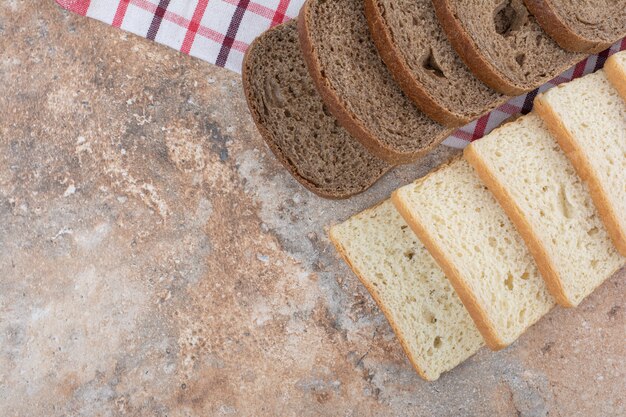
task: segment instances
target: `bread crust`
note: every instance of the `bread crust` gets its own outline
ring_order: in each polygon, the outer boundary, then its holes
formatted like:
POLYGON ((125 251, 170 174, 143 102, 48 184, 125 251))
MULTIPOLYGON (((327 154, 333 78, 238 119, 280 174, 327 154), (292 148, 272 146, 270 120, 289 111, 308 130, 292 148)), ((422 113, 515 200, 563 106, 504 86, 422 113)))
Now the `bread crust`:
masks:
POLYGON ((496 178, 486 166, 480 157, 476 154, 471 143, 464 151, 464 157, 472 166, 476 171, 480 178, 494 196, 521 236, 535 261, 549 291, 555 299, 557 303, 564 307, 574 307, 575 305, 569 298, 566 293, 559 275, 547 252, 546 248, 542 246, 530 223, 517 206, 513 203, 513 199, 509 192, 498 182, 496 178))
POLYGON ((535 17, 542 28, 546 33, 564 49, 574 52, 581 52, 590 54, 599 52, 609 47, 612 43, 607 41, 586 39, 571 29, 563 20, 556 11, 554 5, 548 0, 523 0, 526 6, 535 17))
POLYGON ((418 151, 406 153, 400 152, 380 142, 372 132, 343 105, 342 100, 324 76, 310 33, 312 29, 309 25, 310 5, 312 0, 307 0, 303 6, 297 19, 298 33, 302 51, 306 65, 317 89, 330 112, 349 133, 358 140, 374 155, 392 164, 402 164, 412 162, 427 154, 444 140, 447 134, 435 139, 432 143, 418 151))
POLYGON ((407 96, 428 116, 437 122, 445 126, 456 127, 463 125, 471 121, 471 117, 455 113, 438 103, 421 82, 416 78, 404 59, 402 54, 397 46, 377 4, 377 0, 365 0, 365 13, 374 43, 379 53, 395 80, 407 96))
POLYGON ((476 44, 456 17, 453 9, 447 0, 433 0, 433 3, 437 17, 449 41, 461 58, 478 79, 495 90, 506 95, 515 96, 525 93, 527 90, 516 85, 503 77, 499 71, 492 65, 478 52, 481 49, 476 44))
MULTIPOLYGON (((412 354, 407 344, 403 333, 395 321, 392 314, 379 297, 376 291, 364 277, 364 274, 352 263, 343 246, 333 235, 332 228, 329 231, 329 238, 342 258, 355 274, 361 283, 367 290, 385 316, 398 340, 409 361, 420 377, 427 381, 434 381, 438 379, 439 375, 434 378, 430 378, 422 368, 418 364, 417 360, 412 354)), ((372 209, 383 203, 381 202, 369 208, 372 209)))
MULTIPOLYGON (((500 339, 494 325, 476 298, 471 290, 464 281, 460 272, 446 254, 444 250, 437 245, 427 230, 404 203, 396 190, 391 197, 395 207, 435 260, 444 272, 458 296, 469 313, 486 344, 490 349, 496 351, 507 347, 507 343, 500 339)), ((459 156, 442 165, 436 170, 421 178, 418 182, 423 181, 431 175, 460 159, 459 156)))
MULTIPOLYGON (((618 91, 622 98, 626 101, 626 70, 622 66, 617 63, 615 56, 610 56, 606 62, 604 68, 605 73, 607 77, 613 86, 618 91)), ((621 52, 618 54, 626 54, 626 52, 621 52)))
POLYGON ((606 227, 609 236, 620 254, 626 256, 626 236, 620 225, 619 215, 612 206, 609 199, 602 186, 602 183, 584 152, 573 138, 571 133, 565 126, 560 118, 547 103, 544 102, 542 94, 535 101, 534 107, 537 114, 545 121, 548 128, 564 152, 570 160, 580 178, 587 183, 592 199, 597 210, 606 227))
POLYGON ((296 180, 308 190, 321 197, 331 199, 344 199, 360 193, 368 189, 390 170, 393 166, 390 166, 377 177, 372 179, 370 183, 361 190, 351 191, 353 192, 337 193, 329 192, 304 178, 299 174, 297 169, 285 155, 273 139, 273 135, 265 126, 259 114, 256 110, 256 106, 251 89, 251 84, 246 71, 247 64, 253 50, 262 37, 257 37, 248 48, 244 56, 242 67, 242 81, 244 93, 253 120, 262 137, 267 145, 275 156, 280 162, 292 175, 296 180))

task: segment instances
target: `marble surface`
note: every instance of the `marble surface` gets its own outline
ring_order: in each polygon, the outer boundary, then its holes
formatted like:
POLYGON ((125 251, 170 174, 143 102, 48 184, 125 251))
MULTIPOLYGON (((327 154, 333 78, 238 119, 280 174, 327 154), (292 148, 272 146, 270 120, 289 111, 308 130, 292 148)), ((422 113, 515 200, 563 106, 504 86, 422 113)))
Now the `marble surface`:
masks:
POLYGON ((494 353, 485 349, 435 383, 422 382, 411 368, 384 317, 329 243, 324 228, 386 197, 393 188, 423 174, 455 152, 442 147, 419 164, 392 173, 370 191, 348 201, 334 202, 315 197, 291 179, 266 149, 246 109, 239 76, 104 25, 60 10, 52 1, 0 0, 0 416, 260 416, 626 416, 625 273, 618 273, 575 310, 556 309, 508 349, 494 353))

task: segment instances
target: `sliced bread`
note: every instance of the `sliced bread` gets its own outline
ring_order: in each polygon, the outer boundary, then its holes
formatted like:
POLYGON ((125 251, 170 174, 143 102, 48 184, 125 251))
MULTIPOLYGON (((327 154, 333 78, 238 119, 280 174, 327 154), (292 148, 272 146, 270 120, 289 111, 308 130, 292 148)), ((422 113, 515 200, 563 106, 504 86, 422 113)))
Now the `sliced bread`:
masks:
POLYGON ((551 309, 554 303, 527 248, 511 222, 470 165, 463 159, 458 159, 410 185, 401 188, 393 194, 392 199, 396 207, 444 271, 485 339, 488 346, 493 349, 503 348, 518 338, 523 332, 551 309))
POLYGON ((507 97, 494 91, 476 78, 454 50, 448 41, 437 20, 431 0, 365 0, 365 10, 374 43, 394 78, 409 97, 432 119, 446 126, 457 126, 470 122, 505 101, 507 97))
POLYGON ((546 92, 535 100, 536 113, 541 116, 580 176, 587 182, 591 196, 614 244, 621 253, 626 255, 626 103, 608 80, 603 70, 558 86, 546 92))
POLYGON ((488 1, 468 0, 433 0, 437 15, 449 40, 460 56, 479 79, 496 90, 506 94, 515 95, 524 93, 540 86, 582 59, 584 55, 564 50, 545 33, 524 5, 522 0, 492 0, 488 1))
POLYGON ((301 45, 307 65, 320 92, 330 111, 352 135, 362 142, 373 154, 391 163, 403 163, 410 162, 423 155, 442 141, 451 133, 451 129, 443 127, 430 119, 416 107, 395 82, 378 53, 371 38, 364 12, 362 0, 344 0, 338 1, 308 0, 301 10, 298 21, 301 45))
POLYGON ((344 198, 364 191, 392 167, 388 164, 370 154, 362 144, 349 135, 326 109, 305 66, 299 47, 295 20, 271 29, 255 40, 246 53, 243 66, 243 85, 248 104, 254 120, 267 145, 297 180, 314 193, 331 198, 344 198))
POLYGON ((563 48, 571 51, 591 53, 598 52, 608 47, 613 43, 626 36, 626 2, 613 0, 582 1, 578 0, 523 0, 528 8, 545 31, 563 48))
POLYGON ((466 310, 441 270, 396 210, 389 199, 330 229, 330 237, 339 252, 367 289, 386 316, 410 361, 419 374, 426 380, 436 380, 440 374, 453 368, 477 351, 483 345, 483 340, 466 310))
POLYGON ((481 178, 494 194, 525 240, 552 294, 560 304, 567 307, 576 306, 590 293, 624 264, 625 259, 619 255, 612 243, 594 205, 586 185, 576 173, 573 166, 538 116, 531 113, 501 127, 480 140, 472 143, 465 152, 465 156, 475 168, 481 178))
POLYGON ((626 102, 626 51, 622 51, 609 57, 605 64, 604 69, 608 78, 626 102))

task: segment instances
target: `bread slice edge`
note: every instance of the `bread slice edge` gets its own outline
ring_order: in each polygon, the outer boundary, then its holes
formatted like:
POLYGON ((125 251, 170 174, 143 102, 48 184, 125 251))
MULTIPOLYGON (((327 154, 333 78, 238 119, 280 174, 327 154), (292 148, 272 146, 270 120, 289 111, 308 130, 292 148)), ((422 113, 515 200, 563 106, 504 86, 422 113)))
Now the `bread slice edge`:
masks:
POLYGON ((367 190, 393 168, 390 166, 377 177, 372 179, 371 183, 363 189, 342 193, 336 193, 328 192, 301 176, 296 167, 275 143, 272 138, 273 136, 270 131, 266 128, 256 112, 251 110, 255 107, 250 86, 251 84, 245 69, 255 46, 260 42, 262 37, 258 36, 250 45, 247 49, 242 62, 242 82, 244 95, 254 123, 262 137, 264 141, 276 158, 298 182, 308 190, 317 195, 324 198, 338 200, 345 199, 358 194, 367 190))
MULTIPOLYGON (((328 231, 329 238, 342 258, 357 277, 361 283, 366 289, 384 315, 390 325, 409 361, 421 378, 427 381, 434 381, 438 379, 439 375, 435 378, 430 378, 426 373, 419 365, 405 341, 405 337, 400 327, 396 323, 392 314, 379 297, 358 267, 352 263, 343 246, 334 235, 334 225, 328 231)), ((374 209, 384 203, 382 201, 366 210, 374 209)))
POLYGON ((365 8, 365 13, 373 40, 378 52, 388 68, 394 79, 405 93, 428 117, 445 126, 452 127, 458 127, 472 121, 471 117, 456 113, 443 106, 428 92, 426 88, 414 75, 407 64, 395 42, 382 16, 380 9, 377 5, 375 0, 364 0, 365 8))
POLYGON ((413 162, 431 151, 444 139, 434 141, 428 146, 415 152, 400 152, 380 142, 372 132, 345 107, 341 99, 325 79, 310 35, 309 18, 311 0, 306 0, 297 18, 298 35, 304 60, 316 88, 322 99, 327 106, 329 111, 352 136, 362 143, 365 148, 375 156, 391 164, 403 164, 413 162))
POLYGON ((560 118, 550 106, 545 101, 543 95, 541 95, 535 99, 534 109, 538 116, 544 120, 550 132, 573 165, 578 175, 587 184, 593 202, 607 230, 609 236, 619 253, 626 256, 626 236, 620 225, 619 216, 611 205, 610 201, 603 188, 602 183, 582 149, 578 146, 571 133, 565 126, 560 118))
MULTIPOLYGON (((481 308, 480 304, 474 296, 468 286, 462 281, 461 274, 444 252, 436 243, 419 219, 410 210, 405 204, 399 193, 403 192, 399 189, 392 193, 391 200, 398 211, 403 218, 444 272, 450 283, 464 305, 489 348, 495 351, 500 350, 508 346, 506 342, 499 338, 494 325, 489 319, 485 311, 481 308)), ((443 167, 458 159, 459 158, 455 158, 450 162, 441 166, 443 167)))
POLYGON ((524 0, 525 5, 537 20, 543 30, 562 48, 574 52, 580 52, 589 54, 599 52, 609 47, 611 42, 595 42, 581 36, 575 32, 562 20, 549 0, 524 0))
POLYGON ((511 221, 525 243, 539 270, 549 291, 560 306, 567 307, 574 307, 575 305, 567 295, 559 275, 550 259, 546 248, 541 245, 529 222, 517 206, 513 203, 513 199, 509 192, 498 182, 495 176, 470 144, 465 149, 463 155, 468 162, 476 171, 479 177, 488 188, 511 221))
POLYGON ((626 101, 626 69, 617 62, 615 55, 620 54, 625 54, 626 56, 626 51, 622 52, 619 52, 608 58, 604 66, 604 70, 609 80, 613 86, 617 90, 624 101, 626 101))
POLYGON ((458 21, 447 0, 433 0, 433 3, 437 17, 449 41, 457 53, 478 79, 488 86, 503 94, 511 96, 516 96, 525 93, 526 89, 520 87, 511 81, 504 78, 501 73, 480 54, 478 52, 479 48, 465 29, 458 21))

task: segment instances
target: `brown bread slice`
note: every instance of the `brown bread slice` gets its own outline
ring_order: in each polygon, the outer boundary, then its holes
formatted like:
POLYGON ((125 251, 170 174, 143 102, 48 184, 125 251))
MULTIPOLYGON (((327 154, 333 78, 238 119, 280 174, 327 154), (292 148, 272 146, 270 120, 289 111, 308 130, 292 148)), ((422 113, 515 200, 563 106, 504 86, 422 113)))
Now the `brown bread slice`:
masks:
POLYGON ((459 55, 478 78, 491 87, 505 94, 515 95, 524 93, 540 86, 585 57, 581 54, 570 52, 563 49, 542 30, 535 18, 524 5, 522 0, 433 0, 436 13, 449 40, 459 55))
POLYGON ((392 74, 405 93, 432 119, 446 126, 457 126, 470 122, 504 102, 508 97, 494 91, 476 78, 454 50, 448 41, 436 17, 431 0, 365 0, 365 9, 374 42, 381 56, 392 74))
POLYGON ((296 179, 315 194, 330 198, 344 198, 364 191, 390 169, 390 165, 373 156, 341 126, 335 118, 328 113, 305 66, 299 47, 296 22, 292 21, 269 30, 254 41, 245 55, 243 67, 243 82, 246 98, 255 123, 269 147, 296 179))
POLYGON ((359 140, 375 155, 391 163, 403 163, 410 162, 425 154, 449 135, 453 129, 443 127, 430 119, 416 107, 395 82, 378 53, 371 38, 362 0, 308 0, 302 8, 298 21, 300 40, 306 64, 329 110, 351 134, 359 140))
POLYGON ((592 53, 608 48, 611 44, 626 36, 626 0, 597 0, 591 1, 569 0, 524 0, 528 8, 533 14, 546 32, 563 48, 572 51, 592 53))

